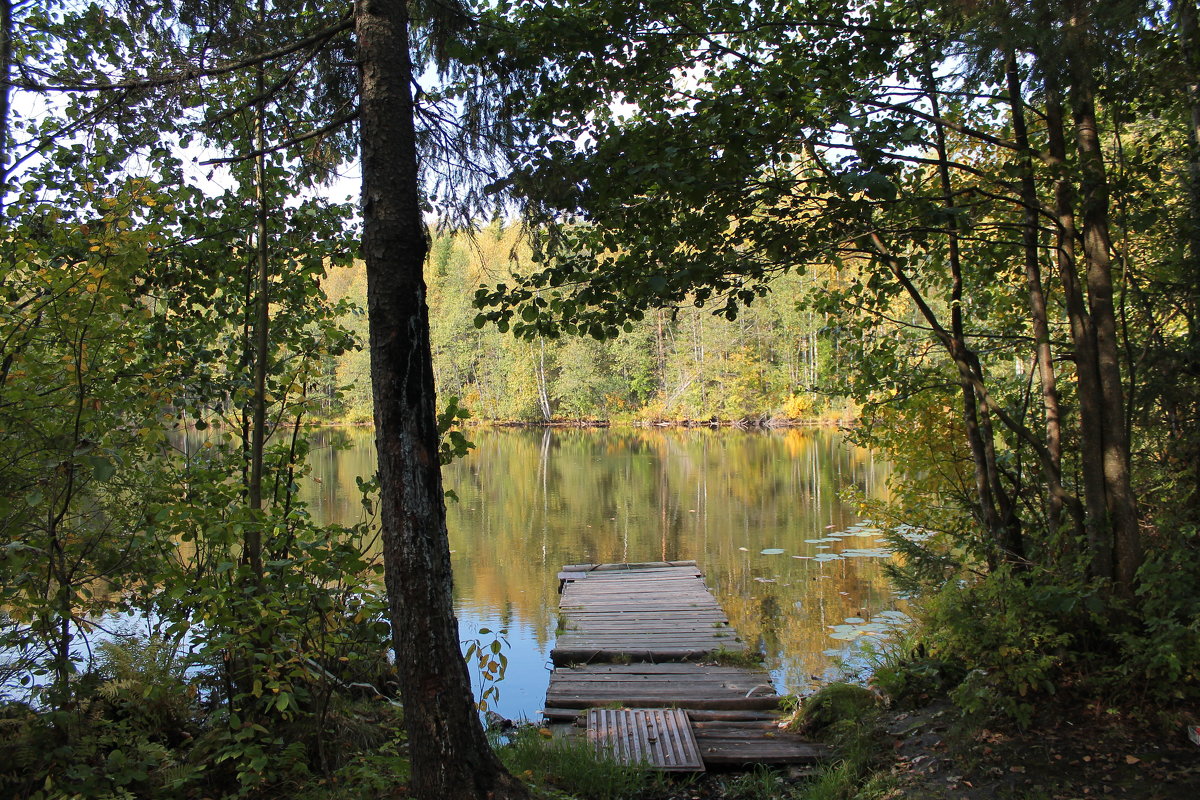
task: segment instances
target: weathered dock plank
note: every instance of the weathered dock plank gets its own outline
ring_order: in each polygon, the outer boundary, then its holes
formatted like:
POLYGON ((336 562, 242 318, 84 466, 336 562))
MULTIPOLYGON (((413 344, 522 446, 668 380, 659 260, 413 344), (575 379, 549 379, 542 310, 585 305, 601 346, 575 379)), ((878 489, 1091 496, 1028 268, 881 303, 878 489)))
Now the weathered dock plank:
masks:
POLYGON ((686 713, 676 709, 592 709, 587 712, 587 736, 597 749, 608 754, 622 763, 639 763, 664 771, 702 772, 705 768, 686 713))
POLYGON ((700 571, 692 564, 664 563, 645 565, 600 565, 589 567, 574 564, 561 572, 560 614, 566 624, 550 656, 555 665, 634 659, 655 661, 700 658, 717 651, 740 651, 746 648, 729 626, 728 619, 705 585, 700 571))
POLYGON ((560 633, 551 654, 554 665, 543 713, 550 721, 579 721, 585 716, 589 739, 627 763, 645 762, 659 769, 701 770, 704 764, 808 764, 825 756, 825 750, 779 728, 778 698, 766 669, 728 664, 724 655, 746 651, 694 562, 663 562, 638 564, 569 565, 560 572, 560 633))
POLYGON ((702 757, 707 765, 730 766, 756 764, 812 764, 829 757, 829 750, 827 746, 806 741, 800 736, 780 729, 777 723, 759 724, 740 722, 693 722, 691 727, 702 757))
POLYGON ((619 703, 629 707, 669 707, 717 710, 761 710, 778 708, 778 700, 766 670, 715 666, 692 663, 661 664, 599 664, 555 670, 547 694, 547 706, 559 709, 583 709, 619 703))

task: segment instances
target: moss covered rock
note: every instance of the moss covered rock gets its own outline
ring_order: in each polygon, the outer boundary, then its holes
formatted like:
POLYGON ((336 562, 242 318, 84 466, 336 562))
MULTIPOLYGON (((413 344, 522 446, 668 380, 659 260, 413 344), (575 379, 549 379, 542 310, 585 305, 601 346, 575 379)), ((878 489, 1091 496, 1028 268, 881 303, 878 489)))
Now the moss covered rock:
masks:
POLYGON ((873 692, 863 687, 846 683, 834 683, 824 687, 803 701, 793 723, 794 728, 810 732, 820 731, 839 722, 857 720, 877 706, 878 698, 873 692))

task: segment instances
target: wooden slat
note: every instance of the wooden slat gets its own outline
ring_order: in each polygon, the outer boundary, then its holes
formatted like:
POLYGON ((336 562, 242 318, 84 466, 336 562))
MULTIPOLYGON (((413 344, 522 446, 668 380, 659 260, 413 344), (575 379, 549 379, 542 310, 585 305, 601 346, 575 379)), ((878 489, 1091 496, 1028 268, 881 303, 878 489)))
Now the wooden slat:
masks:
POLYGON ((547 719, 587 723, 588 737, 626 763, 645 762, 658 769, 685 770, 676 754, 693 751, 698 754, 685 769, 702 770, 701 756, 710 764, 806 764, 821 758, 826 751, 778 728, 778 699, 766 670, 706 662, 716 650, 743 651, 747 648, 729 625, 729 620, 707 587, 695 562, 637 564, 569 565, 560 572, 560 619, 563 630, 550 654, 555 664, 543 712, 547 719))
POLYGON ((591 709, 587 715, 587 736, 600 753, 607 753, 620 763, 636 765, 640 764, 663 771, 704 772, 704 767, 686 714, 676 709, 591 709))
POLYGON ((692 663, 658 664, 643 663, 623 665, 590 665, 582 667, 555 669, 547 693, 547 705, 556 708, 583 708, 603 706, 618 702, 630 705, 656 706, 714 710, 764 710, 777 708, 778 700, 766 670, 692 663))
POLYGON ((826 746, 805 741, 797 735, 788 733, 777 728, 763 728, 740 722, 712 722, 704 724, 693 723, 693 733, 706 764, 711 765, 772 764, 811 764, 828 757, 830 751, 826 746))
MULTIPOLYGON (((591 666, 574 672, 573 674, 618 675, 626 676, 672 674, 681 675, 688 679, 700 673, 711 674, 745 675, 749 673, 766 677, 766 670, 749 669, 745 667, 717 664, 672 663, 662 664, 624 664, 591 666)), ((570 670, 562 672, 572 674, 570 670)))
POLYGON ((677 566, 665 564, 594 565, 585 570, 573 566, 564 569, 560 611, 566 630, 560 635, 550 656, 555 664, 603 662, 628 658, 662 660, 698 658, 717 650, 742 650, 745 646, 736 637, 718 603, 705 586, 699 570, 693 565, 677 566))

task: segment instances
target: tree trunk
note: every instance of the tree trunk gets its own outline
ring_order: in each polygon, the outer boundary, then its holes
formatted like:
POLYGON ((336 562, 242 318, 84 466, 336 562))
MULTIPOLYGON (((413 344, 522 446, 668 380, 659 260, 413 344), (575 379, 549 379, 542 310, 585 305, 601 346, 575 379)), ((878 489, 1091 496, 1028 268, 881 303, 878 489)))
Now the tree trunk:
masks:
POLYGON ((1189 113, 1188 123, 1188 178, 1189 214, 1186 235, 1192 281, 1189 287, 1192 291, 1186 301, 1192 343, 1200 342, 1200 331, 1195 327, 1200 316, 1198 305, 1200 301, 1200 264, 1200 37, 1197 33, 1197 12, 1195 0, 1177 0, 1179 36, 1187 75, 1186 80, 1187 101, 1189 113))
MULTIPOLYGON (((254 361, 248 504, 255 513, 262 510, 263 461, 266 438, 266 379, 268 367, 270 332, 269 293, 269 245, 267 236, 268 204, 266 189, 265 120, 265 99, 256 104, 254 122, 254 149, 258 152, 254 169, 256 212, 256 229, 255 238, 256 272, 254 307, 254 361)), ((261 585, 264 575, 262 555, 263 547, 262 537, 263 519, 257 514, 245 530, 245 558, 256 581, 261 585)), ((265 91, 265 69, 261 64, 256 67, 256 94, 263 98, 265 91)), ((265 0, 259 0, 258 25, 262 26, 265 16, 265 0)))
POLYGON ((1082 230, 1089 312, 1092 320, 1102 407, 1102 454, 1108 516, 1113 534, 1113 575, 1122 594, 1132 597, 1137 569, 1141 563, 1141 546, 1137 507, 1129 472, 1130 454, 1113 295, 1108 185, 1095 108, 1094 83, 1089 53, 1087 11, 1081 3, 1067 30, 1067 56, 1072 78, 1071 101, 1079 156, 1082 230))
POLYGON ((551 404, 548 391, 548 381, 545 364, 545 341, 544 337, 539 337, 539 348, 537 353, 532 353, 533 357, 539 409, 542 416, 543 422, 550 423, 553 417, 551 404))
MULTIPOLYGON (((1053 462, 1044 467, 1048 485, 1061 484, 1061 412, 1052 352, 1046 300, 1043 289, 1039 247, 1039 200, 1035 182, 1019 74, 1015 54, 1010 51, 1007 56, 1006 75, 1015 143, 1020 153, 1020 195, 1022 206, 1022 243, 1031 321, 1036 350, 1036 362, 1040 381, 1047 448, 1053 462)), ((1056 534, 1064 505, 1060 496, 1052 491, 1047 499, 1046 510, 1049 531, 1056 534)), ((1073 518, 1078 533, 1083 534, 1082 519, 1073 518)))
POLYGON ((956 207, 949 168, 944 127, 941 119, 937 88, 930 55, 926 53, 923 65, 926 94, 931 106, 938 160, 938 173, 943 206, 947 211, 945 228, 952 281, 950 308, 951 317, 950 336, 952 341, 951 352, 959 371, 965 429, 973 461, 980 520, 990 537, 993 556, 989 556, 989 566, 993 569, 1000 563, 1022 563, 1025 555, 1019 521, 1000 479, 995 452, 994 431, 987 401, 975 392, 974 379, 983 380, 982 365, 967 345, 963 316, 963 277, 958 222, 952 211, 956 207))
POLYGON ((4 218, 5 203, 7 190, 8 166, 8 131, 10 96, 9 82, 11 78, 12 62, 12 0, 0 0, 0 221, 4 218))
POLYGON ((1072 337, 1080 421, 1080 451, 1079 468, 1082 476, 1090 573, 1094 577, 1109 578, 1113 576, 1111 533, 1107 518, 1106 490, 1102 462, 1101 396, 1091 319, 1084 304, 1076 266, 1076 234, 1073 185, 1068 172, 1062 100, 1055 70, 1058 65, 1052 65, 1045 72, 1046 119, 1048 138, 1046 163, 1054 175, 1056 260, 1072 337))
POLYGON ((418 798, 472 799, 526 797, 526 789, 503 769, 488 744, 476 712, 452 606, 451 570, 438 451, 433 375, 423 269, 427 245, 420 212, 407 6, 404 0, 359 0, 354 9, 360 71, 360 109, 364 231, 363 252, 367 270, 371 360, 386 583, 412 768, 411 791, 418 798))
MULTIPOLYGON (((1193 375, 1200 371, 1200 36, 1198 32, 1196 0, 1177 0, 1179 38, 1186 72, 1185 81, 1187 106, 1189 112, 1187 129, 1188 149, 1188 169, 1187 188, 1189 203, 1188 223, 1184 233, 1188 248, 1183 274, 1187 292, 1180 302, 1186 313, 1188 329, 1187 344, 1181 355, 1182 367, 1193 375)), ((1180 456, 1184 463, 1197 463, 1198 459, 1195 431, 1184 425, 1177 426, 1182 429, 1176 436, 1182 446, 1180 456)), ((1167 412, 1175 419, 1186 418, 1186 403, 1171 397, 1167 412)), ((1191 492, 1193 497, 1200 497, 1200 469, 1193 469, 1191 492)))

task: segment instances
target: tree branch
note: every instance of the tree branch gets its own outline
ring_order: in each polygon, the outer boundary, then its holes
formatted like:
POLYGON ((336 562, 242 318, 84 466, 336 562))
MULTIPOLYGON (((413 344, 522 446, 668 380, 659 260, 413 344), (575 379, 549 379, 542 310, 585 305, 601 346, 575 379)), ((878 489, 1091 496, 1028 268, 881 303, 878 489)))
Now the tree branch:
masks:
POLYGON ((42 92, 85 92, 119 90, 143 90, 178 84, 202 78, 223 75, 248 67, 274 60, 325 41, 340 33, 353 27, 353 17, 349 16, 336 23, 288 45, 251 56, 245 59, 207 68, 186 69, 182 72, 151 78, 134 79, 109 83, 43 84, 29 80, 11 81, 9 85, 20 89, 42 92))
POLYGON ((282 150, 308 140, 322 136, 335 130, 360 116, 357 108, 352 111, 315 130, 297 137, 243 154, 200 162, 201 166, 217 165, 238 163, 282 150))

